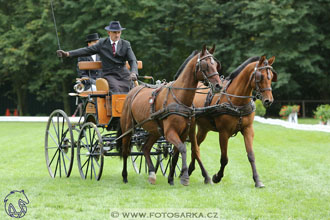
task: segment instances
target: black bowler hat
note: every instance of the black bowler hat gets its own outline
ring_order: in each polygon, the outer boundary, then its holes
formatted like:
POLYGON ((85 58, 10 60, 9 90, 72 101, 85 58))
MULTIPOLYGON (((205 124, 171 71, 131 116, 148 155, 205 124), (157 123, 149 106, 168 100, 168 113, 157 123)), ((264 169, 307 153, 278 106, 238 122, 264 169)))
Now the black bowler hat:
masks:
POLYGON ((99 40, 100 39, 98 33, 95 33, 87 35, 85 42, 89 42, 99 40))
POLYGON ((122 28, 119 21, 111 21, 109 24, 109 26, 107 26, 106 25, 105 30, 110 31, 121 31, 126 29, 127 28, 122 28))

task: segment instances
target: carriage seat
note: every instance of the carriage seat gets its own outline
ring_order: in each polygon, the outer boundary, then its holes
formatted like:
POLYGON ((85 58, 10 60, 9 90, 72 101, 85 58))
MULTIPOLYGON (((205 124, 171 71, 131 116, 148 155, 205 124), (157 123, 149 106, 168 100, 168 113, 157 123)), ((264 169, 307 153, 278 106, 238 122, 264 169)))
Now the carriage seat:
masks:
MULTIPOLYGON (((78 66, 80 70, 95 70, 102 69, 102 62, 100 61, 82 61, 78 63, 78 66)), ((142 66, 142 61, 137 61, 138 69, 142 69, 143 65, 142 66)), ((128 62, 126 60, 126 65, 127 69, 130 69, 130 66, 128 62)))

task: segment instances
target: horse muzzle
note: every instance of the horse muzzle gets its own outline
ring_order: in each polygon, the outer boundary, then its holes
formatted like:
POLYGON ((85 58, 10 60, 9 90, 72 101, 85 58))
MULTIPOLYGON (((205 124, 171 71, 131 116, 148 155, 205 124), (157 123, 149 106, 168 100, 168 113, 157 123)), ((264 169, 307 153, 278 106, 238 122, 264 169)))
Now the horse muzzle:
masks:
POLYGON ((267 98, 266 99, 262 99, 263 106, 266 108, 270 107, 272 104, 273 102, 274 101, 267 98))
POLYGON ((213 93, 220 93, 220 92, 222 88, 222 86, 218 83, 212 84, 214 83, 210 83, 211 85, 211 89, 213 93))

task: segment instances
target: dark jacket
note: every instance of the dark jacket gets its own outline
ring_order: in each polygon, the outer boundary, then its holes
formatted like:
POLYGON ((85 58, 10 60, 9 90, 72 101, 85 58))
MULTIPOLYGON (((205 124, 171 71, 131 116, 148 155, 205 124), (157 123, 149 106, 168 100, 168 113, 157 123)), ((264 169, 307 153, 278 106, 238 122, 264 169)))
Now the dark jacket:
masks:
POLYGON ((115 55, 113 55, 111 42, 109 37, 107 38, 100 38, 99 42, 89 47, 82 48, 68 52, 70 57, 85 56, 89 56, 95 54, 99 54, 102 64, 102 70, 103 72, 101 77, 106 79, 109 84, 109 88, 111 92, 120 93, 125 93, 129 91, 131 87, 130 73, 126 67, 126 62, 127 60, 131 68, 130 71, 138 75, 138 70, 137 61, 129 41, 124 40, 120 39, 118 43, 117 48, 115 55))
POLYGON ((89 56, 95 54, 99 54, 102 62, 102 66, 103 74, 107 75, 112 72, 112 70, 120 68, 125 67, 126 62, 127 60, 131 68, 130 72, 138 74, 137 60, 133 51, 131 47, 130 42, 122 39, 120 39, 117 46, 117 50, 115 55, 113 55, 112 50, 111 42, 109 37, 106 38, 100 38, 99 42, 89 47, 81 48, 73 51, 69 51, 70 57, 85 56, 89 56))
MULTIPOLYGON (((79 62, 84 61, 94 61, 92 57, 90 56, 85 56, 83 57, 78 57, 77 70, 78 76, 79 78, 86 77, 90 77, 95 80, 98 78, 100 78, 102 73, 102 70, 80 70, 78 64, 79 62)), ((100 61, 100 58, 98 54, 96 54, 96 61, 100 61)))

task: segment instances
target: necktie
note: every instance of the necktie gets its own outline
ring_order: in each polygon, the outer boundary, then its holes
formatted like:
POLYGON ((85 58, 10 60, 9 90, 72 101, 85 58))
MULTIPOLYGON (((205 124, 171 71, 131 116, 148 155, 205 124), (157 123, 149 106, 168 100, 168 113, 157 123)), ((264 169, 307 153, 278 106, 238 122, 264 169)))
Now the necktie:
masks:
POLYGON ((115 51, 116 53, 115 48, 115 43, 112 44, 113 55, 115 55, 115 51))

